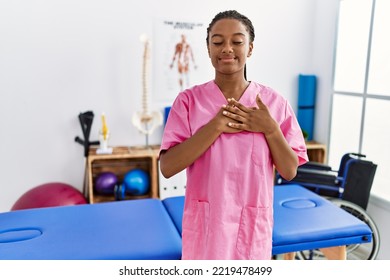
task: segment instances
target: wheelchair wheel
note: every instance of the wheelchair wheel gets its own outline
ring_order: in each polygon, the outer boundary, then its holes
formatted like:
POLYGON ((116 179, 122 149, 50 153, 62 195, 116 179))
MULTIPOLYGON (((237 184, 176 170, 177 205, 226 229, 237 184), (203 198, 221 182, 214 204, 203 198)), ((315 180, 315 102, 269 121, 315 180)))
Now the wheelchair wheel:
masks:
MULTIPOLYGON (((343 199, 330 198, 329 200, 341 208, 359 219, 365 223, 369 226, 372 232, 372 241, 368 243, 355 244, 347 245, 347 259, 352 260, 375 260, 379 251, 380 242, 380 238, 379 231, 376 225, 370 216, 369 216, 364 209, 357 205, 348 201, 342 200, 343 199)), ((296 258, 302 260, 322 260, 326 259, 320 250, 309 250, 297 252, 296 258)))

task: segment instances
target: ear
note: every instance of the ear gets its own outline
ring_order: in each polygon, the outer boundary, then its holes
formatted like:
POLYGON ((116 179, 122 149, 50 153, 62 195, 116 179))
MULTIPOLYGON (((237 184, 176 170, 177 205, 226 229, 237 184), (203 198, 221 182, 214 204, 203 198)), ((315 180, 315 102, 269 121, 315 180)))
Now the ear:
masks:
POLYGON ((252 54, 253 48, 254 46, 252 41, 249 45, 249 49, 248 52, 247 57, 250 57, 252 54))

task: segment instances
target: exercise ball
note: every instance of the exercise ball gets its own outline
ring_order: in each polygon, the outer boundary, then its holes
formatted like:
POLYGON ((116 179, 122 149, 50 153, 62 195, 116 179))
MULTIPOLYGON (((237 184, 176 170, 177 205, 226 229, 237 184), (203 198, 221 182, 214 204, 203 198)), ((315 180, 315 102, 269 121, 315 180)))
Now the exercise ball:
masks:
POLYGON ((135 168, 137 169, 133 169, 125 174, 123 181, 123 186, 125 187, 126 193, 127 193, 131 195, 144 195, 148 193, 150 186, 150 181, 149 174, 143 170, 139 169, 135 168))
POLYGON ((53 182, 47 183, 34 187, 22 195, 15 203, 10 210, 17 210, 34 208, 38 208, 58 206, 64 206, 82 204, 86 204, 87 201, 83 194, 77 189, 69 184, 58 182, 53 182))
POLYGON ((102 172, 97 175, 95 180, 94 187, 95 191, 100 194, 113 194, 115 186, 118 184, 118 179, 116 175, 112 172, 102 172))

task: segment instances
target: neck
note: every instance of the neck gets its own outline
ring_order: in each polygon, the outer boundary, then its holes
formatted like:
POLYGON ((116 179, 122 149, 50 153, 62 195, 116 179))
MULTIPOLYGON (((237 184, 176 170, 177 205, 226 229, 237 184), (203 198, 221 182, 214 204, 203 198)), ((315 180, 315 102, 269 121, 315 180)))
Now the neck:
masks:
POLYGON ((249 84, 249 82, 245 80, 243 76, 239 78, 235 78, 230 76, 228 77, 224 77, 218 76, 215 78, 215 82, 224 95, 226 99, 230 98, 234 98, 235 100, 239 100, 242 95, 249 84))

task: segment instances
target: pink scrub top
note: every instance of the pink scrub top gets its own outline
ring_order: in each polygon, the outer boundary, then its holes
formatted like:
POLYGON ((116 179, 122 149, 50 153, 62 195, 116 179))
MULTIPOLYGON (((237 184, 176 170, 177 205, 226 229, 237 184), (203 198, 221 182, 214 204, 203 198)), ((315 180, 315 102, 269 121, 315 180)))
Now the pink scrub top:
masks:
MULTIPOLYGON (((187 180, 182 231, 182 259, 271 259, 272 254, 273 203, 274 169, 271 154, 263 133, 244 132, 230 134, 226 133, 221 134, 205 153, 187 168, 187 180)), ((186 90, 178 95, 171 108, 164 132, 160 151, 166 150, 184 141, 212 119, 218 112, 223 104, 227 104, 227 100, 213 80, 209 82, 186 90)), ((271 114, 278 123, 288 143, 296 153, 301 165, 307 161, 306 147, 302 132, 294 113, 286 99, 270 88, 257 83, 251 82, 239 101, 247 107, 256 107, 256 96, 259 92, 263 103, 268 107, 271 114)))

